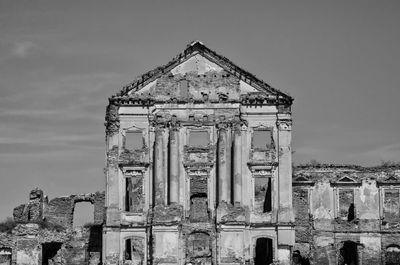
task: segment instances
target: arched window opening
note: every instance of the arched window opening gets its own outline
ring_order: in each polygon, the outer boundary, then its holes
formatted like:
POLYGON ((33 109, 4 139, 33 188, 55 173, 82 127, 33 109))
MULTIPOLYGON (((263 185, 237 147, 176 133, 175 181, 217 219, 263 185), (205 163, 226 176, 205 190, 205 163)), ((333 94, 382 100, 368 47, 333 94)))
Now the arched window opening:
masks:
POLYGON ((89 202, 80 202, 75 204, 73 215, 73 227, 92 226, 94 222, 94 206, 89 202))
POLYGON ((359 264, 358 259, 357 243, 351 241, 347 241, 343 243, 343 247, 340 250, 339 261, 339 265, 357 265, 359 264))
POLYGON ((395 265, 399 264, 400 258, 400 246, 396 245, 391 245, 386 248, 385 259, 385 265, 395 265))
POLYGON ((255 259, 255 265, 262 265, 271 264, 273 260, 273 244, 272 239, 266 238, 258 238, 256 242, 255 252, 255 256, 254 261, 255 259))

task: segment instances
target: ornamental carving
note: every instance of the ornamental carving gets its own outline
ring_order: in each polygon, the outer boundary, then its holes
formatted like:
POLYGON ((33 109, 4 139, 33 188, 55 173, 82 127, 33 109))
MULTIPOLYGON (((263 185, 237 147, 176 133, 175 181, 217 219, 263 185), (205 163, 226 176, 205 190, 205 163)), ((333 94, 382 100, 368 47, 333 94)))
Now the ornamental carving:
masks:
POLYGON ((282 120, 278 120, 277 122, 277 126, 279 130, 284 131, 290 131, 292 128, 292 120, 290 119, 286 119, 282 120))

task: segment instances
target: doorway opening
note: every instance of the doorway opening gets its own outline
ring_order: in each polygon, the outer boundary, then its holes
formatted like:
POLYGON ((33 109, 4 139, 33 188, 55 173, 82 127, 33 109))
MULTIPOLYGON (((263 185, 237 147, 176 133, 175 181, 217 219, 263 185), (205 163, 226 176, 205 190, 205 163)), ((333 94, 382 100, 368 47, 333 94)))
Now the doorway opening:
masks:
POLYGON ((255 265, 262 265, 271 264, 273 261, 273 244, 272 239, 268 238, 258 238, 256 242, 255 253, 255 265))

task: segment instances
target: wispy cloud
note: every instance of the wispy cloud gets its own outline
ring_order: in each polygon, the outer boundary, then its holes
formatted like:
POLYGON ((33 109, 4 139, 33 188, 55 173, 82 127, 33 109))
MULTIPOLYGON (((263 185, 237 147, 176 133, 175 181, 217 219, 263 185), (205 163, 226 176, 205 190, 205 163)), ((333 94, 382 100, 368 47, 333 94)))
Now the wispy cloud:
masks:
POLYGON ((20 42, 15 42, 13 47, 12 50, 12 54, 17 57, 20 58, 24 58, 28 56, 34 51, 37 46, 37 45, 30 41, 22 41, 20 42))

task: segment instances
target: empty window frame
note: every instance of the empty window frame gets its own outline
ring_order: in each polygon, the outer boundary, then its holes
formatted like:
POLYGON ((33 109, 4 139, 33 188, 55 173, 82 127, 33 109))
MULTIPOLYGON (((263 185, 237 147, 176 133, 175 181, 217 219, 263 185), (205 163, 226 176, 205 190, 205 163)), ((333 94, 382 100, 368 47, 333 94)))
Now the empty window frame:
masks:
POLYGON ((131 150, 135 150, 142 149, 144 145, 143 142, 143 136, 141 131, 127 131, 125 135, 125 149, 131 150))
POLYGON ((131 264, 143 264, 140 262, 143 262, 144 250, 143 239, 138 237, 135 237, 131 238, 125 239, 125 243, 124 260, 127 260, 135 262, 131 264))
POLYGON ((400 213, 399 209, 400 203, 400 196, 399 189, 384 189, 384 205, 383 209, 384 213, 384 219, 388 221, 393 220, 399 220, 400 218, 400 213))
POLYGON ((264 129, 262 130, 254 130, 253 134, 252 145, 253 148, 264 149, 268 149, 272 148, 273 145, 272 130, 268 129, 264 129))
POLYGON ((272 210, 272 182, 270 177, 258 177, 254 178, 254 183, 255 187, 254 188, 255 192, 254 196, 255 208, 256 211, 260 211, 264 213, 273 211, 272 210))
POLYGON ((143 210, 144 205, 143 186, 143 178, 141 177, 127 177, 125 178, 126 182, 125 203, 125 211, 130 212, 137 213, 141 213, 143 210))
POLYGON ((354 199, 354 190, 352 189, 339 189, 338 194, 338 201, 339 205, 338 210, 338 217, 343 220, 352 221, 355 219, 356 215, 354 199))
POLYGON ((194 147, 198 147, 207 146, 209 143, 210 142, 209 135, 208 131, 199 131, 191 130, 189 136, 189 146, 194 147))

